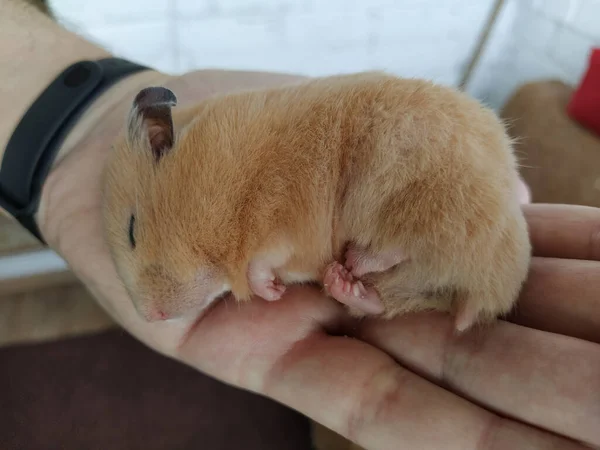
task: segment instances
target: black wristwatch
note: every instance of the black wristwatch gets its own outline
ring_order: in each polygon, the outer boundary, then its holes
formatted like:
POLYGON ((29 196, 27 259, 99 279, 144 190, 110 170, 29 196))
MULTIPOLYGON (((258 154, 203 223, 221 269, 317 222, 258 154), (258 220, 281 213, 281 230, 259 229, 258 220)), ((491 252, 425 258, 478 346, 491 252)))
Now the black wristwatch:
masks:
POLYGON ((107 58, 102 60, 77 62, 66 69, 47 87, 26 112, 12 134, 5 151, 0 170, 0 206, 45 245, 45 242, 33 217, 38 209, 41 190, 58 151, 66 136, 81 115, 103 91, 117 81, 131 74, 150 69, 142 65, 119 58, 107 58))

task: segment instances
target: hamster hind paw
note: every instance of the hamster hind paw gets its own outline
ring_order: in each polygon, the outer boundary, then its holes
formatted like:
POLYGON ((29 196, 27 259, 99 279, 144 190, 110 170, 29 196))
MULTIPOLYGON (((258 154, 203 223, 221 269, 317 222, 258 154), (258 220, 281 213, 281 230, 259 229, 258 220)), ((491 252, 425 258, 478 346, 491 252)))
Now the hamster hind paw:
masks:
POLYGON ((336 261, 330 264, 326 269, 323 284, 328 295, 347 306, 358 310, 366 314, 379 314, 384 312, 384 307, 378 294, 373 287, 365 287, 361 281, 359 280, 342 265, 336 261))

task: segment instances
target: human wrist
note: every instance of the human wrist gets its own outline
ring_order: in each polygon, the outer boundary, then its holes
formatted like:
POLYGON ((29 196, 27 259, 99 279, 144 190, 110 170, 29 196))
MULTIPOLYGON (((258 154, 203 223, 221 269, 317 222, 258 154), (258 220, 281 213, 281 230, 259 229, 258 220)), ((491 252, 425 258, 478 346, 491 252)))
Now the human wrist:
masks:
POLYGON ((76 61, 87 59, 96 59, 111 56, 109 52, 102 48, 65 29, 31 5, 26 2, 11 0, 2 0, 0 20, 0 60, 4 62, 0 67, 0 94, 8 108, 3 108, 0 112, 0 158, 2 157, 7 143, 18 122, 33 102, 52 80, 63 70, 76 61))

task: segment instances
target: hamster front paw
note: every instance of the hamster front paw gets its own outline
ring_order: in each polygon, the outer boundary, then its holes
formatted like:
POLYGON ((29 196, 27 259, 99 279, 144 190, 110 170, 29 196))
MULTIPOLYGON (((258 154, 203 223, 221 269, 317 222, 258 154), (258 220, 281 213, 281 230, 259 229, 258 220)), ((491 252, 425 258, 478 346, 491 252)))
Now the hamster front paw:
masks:
POLYGON ((255 263, 250 265, 248 273, 248 281, 250 288, 254 294, 268 301, 276 301, 280 299, 286 290, 286 286, 277 279, 273 270, 266 267, 259 263, 255 263))

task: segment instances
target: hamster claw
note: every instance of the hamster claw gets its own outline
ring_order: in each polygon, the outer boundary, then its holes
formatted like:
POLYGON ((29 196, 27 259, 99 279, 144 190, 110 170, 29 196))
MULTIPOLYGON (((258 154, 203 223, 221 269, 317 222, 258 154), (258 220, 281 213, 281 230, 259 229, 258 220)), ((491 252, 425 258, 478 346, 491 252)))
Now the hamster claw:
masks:
POLYGON ((477 317, 476 310, 472 306, 468 305, 463 305, 459 308, 455 317, 454 324, 455 329, 457 333, 462 333, 469 330, 476 322, 477 317))

